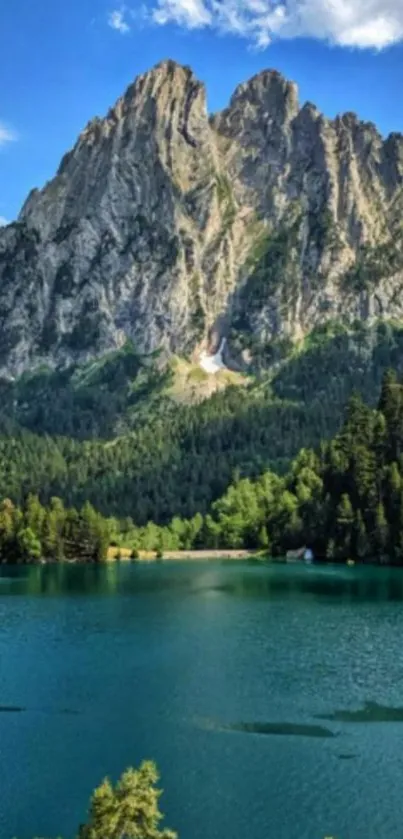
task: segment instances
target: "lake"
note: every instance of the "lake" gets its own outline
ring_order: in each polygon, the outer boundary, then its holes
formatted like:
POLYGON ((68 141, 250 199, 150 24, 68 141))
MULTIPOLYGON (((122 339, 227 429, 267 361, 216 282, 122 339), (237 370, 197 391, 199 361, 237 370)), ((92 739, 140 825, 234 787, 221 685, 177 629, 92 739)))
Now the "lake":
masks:
POLYGON ((165 791, 161 802, 169 826, 179 831, 181 839, 320 839, 331 835, 340 839, 396 839, 403 834, 403 573, 386 569, 278 566, 240 562, 112 564, 105 567, 53 566, 0 570, 0 839, 61 835, 70 839, 83 818, 90 793, 107 773, 115 779, 127 766, 149 757, 158 761, 165 791))

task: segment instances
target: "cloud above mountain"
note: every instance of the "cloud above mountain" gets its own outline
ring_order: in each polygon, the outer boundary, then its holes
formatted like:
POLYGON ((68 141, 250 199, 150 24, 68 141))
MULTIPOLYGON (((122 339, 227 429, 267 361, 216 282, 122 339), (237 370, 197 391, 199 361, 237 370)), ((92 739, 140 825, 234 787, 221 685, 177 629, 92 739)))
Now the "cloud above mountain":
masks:
POLYGON ((4 123, 0 122, 0 147, 12 142, 16 141, 17 137, 16 132, 10 128, 5 125, 4 123))
POLYGON ((123 6, 123 8, 114 10, 109 14, 108 19, 108 25, 114 30, 122 34, 126 34, 130 32, 130 26, 126 18, 126 10, 123 6))
POLYGON ((273 40, 307 37, 323 40, 336 45, 348 47, 382 49, 403 40, 403 0, 157 0, 157 4, 152 10, 151 15, 155 23, 160 25, 175 23, 184 28, 193 29, 208 27, 223 33, 230 33, 246 38, 257 47, 266 48, 273 40))

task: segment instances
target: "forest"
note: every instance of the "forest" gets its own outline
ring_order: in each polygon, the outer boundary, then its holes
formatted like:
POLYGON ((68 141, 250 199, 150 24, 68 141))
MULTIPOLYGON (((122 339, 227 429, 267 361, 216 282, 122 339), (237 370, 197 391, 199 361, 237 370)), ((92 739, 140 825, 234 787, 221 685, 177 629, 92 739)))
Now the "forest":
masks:
POLYGON ((339 431, 346 403, 354 390, 374 408, 385 369, 403 370, 403 327, 381 322, 369 330, 359 323, 348 329, 335 322, 313 331, 298 348, 283 358, 284 346, 271 346, 273 368, 250 375, 245 386, 232 386, 202 402, 178 403, 168 396, 171 371, 160 368, 158 357, 140 359, 131 345, 101 360, 65 370, 39 370, 16 381, 0 383, 0 497, 11 499, 18 507, 25 504, 29 494, 36 494, 46 507, 53 497, 60 497, 66 506, 80 509, 87 501, 105 517, 131 518, 139 527, 150 521, 166 526, 173 518, 190 519, 197 514, 206 515, 231 484, 242 478, 255 480, 268 470, 284 476, 301 448, 318 449, 322 441, 328 440, 339 431))
POLYGON ((22 508, 15 506, 10 499, 4 499, 0 505, 0 562, 13 564, 33 562, 44 559, 50 561, 75 561, 98 562, 106 559, 110 538, 107 521, 87 502, 78 512, 75 508, 66 509, 59 498, 52 498, 48 507, 43 507, 36 495, 29 495, 26 502, 22 508))
POLYGON ((311 547, 316 557, 331 561, 345 561, 349 559, 403 565, 403 386, 394 372, 388 371, 384 377, 377 409, 366 406, 359 395, 353 395, 348 402, 343 427, 329 442, 322 442, 317 449, 302 449, 283 477, 267 470, 256 479, 238 478, 220 499, 213 503, 209 513, 204 517, 199 513, 187 521, 174 516, 168 527, 159 527, 152 522, 143 528, 131 527, 127 521, 123 526, 110 519, 111 534, 117 539, 132 543, 134 548, 165 550, 203 548, 257 548, 275 557, 305 545, 311 547))
POLYGON ((102 517, 87 501, 80 510, 66 509, 59 498, 53 498, 48 507, 44 507, 36 495, 30 495, 21 510, 7 499, 0 506, 0 559, 12 562, 35 560, 41 557, 59 560, 70 559, 100 561, 106 558, 109 543, 131 548, 134 558, 139 551, 187 550, 201 548, 246 548, 259 550, 274 557, 283 556, 288 551, 305 545, 311 547, 316 557, 330 561, 354 560, 403 565, 403 385, 394 371, 388 371, 383 378, 379 400, 375 408, 366 405, 357 393, 348 400, 343 427, 329 442, 322 441, 316 449, 302 448, 284 475, 266 470, 256 478, 243 478, 238 474, 222 496, 213 502, 205 516, 199 511, 189 518, 174 515, 166 526, 151 521, 141 526, 130 517, 102 517))

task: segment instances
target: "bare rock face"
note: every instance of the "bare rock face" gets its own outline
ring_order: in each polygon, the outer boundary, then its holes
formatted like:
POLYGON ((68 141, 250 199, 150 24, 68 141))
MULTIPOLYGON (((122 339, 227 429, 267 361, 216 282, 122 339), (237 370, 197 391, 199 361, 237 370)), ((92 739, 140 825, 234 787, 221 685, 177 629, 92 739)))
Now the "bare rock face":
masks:
POLYGON ((277 340, 296 340, 324 321, 403 317, 403 137, 394 133, 384 141, 372 124, 360 122, 353 113, 328 121, 310 102, 300 108, 297 88, 275 71, 265 71, 237 88, 226 110, 208 118, 205 90, 190 69, 166 60, 136 80, 105 118, 91 121, 61 163, 56 177, 41 190, 31 192, 17 222, 0 230, 0 375, 15 375, 43 363, 54 366, 101 355, 131 339, 141 353, 161 349, 166 354, 192 355, 216 346, 226 336, 230 356, 252 360, 277 340))

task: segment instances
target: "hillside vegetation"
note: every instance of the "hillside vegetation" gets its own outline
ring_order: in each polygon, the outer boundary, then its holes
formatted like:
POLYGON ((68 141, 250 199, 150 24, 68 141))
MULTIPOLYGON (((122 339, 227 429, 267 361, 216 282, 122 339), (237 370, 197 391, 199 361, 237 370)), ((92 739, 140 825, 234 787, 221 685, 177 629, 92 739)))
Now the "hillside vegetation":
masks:
POLYGON ((394 372, 387 372, 384 377, 377 409, 368 407, 357 394, 350 398, 341 430, 330 442, 321 444, 317 450, 301 449, 284 478, 267 471, 254 480, 237 478, 221 498, 213 503, 209 514, 204 517, 198 513, 190 520, 183 520, 176 516, 166 528, 160 528, 149 522, 145 528, 128 528, 122 533, 120 524, 115 523, 116 536, 131 542, 135 549, 157 550, 161 553, 165 550, 205 548, 259 549, 273 556, 283 556, 287 551, 309 545, 317 557, 333 561, 358 560, 403 565, 403 386, 394 372))
POLYGON ((381 323, 369 330, 359 325, 349 332, 336 323, 314 332, 273 370, 250 379, 250 383, 226 388, 200 403, 179 403, 169 395, 173 383, 171 369, 158 368, 158 357, 141 359, 130 346, 99 363, 56 372, 42 371, 2 385, 0 419, 0 495, 21 505, 30 493, 37 493, 44 504, 57 495, 69 506, 81 507, 87 500, 105 516, 129 517, 139 526, 150 520, 165 525, 175 516, 190 518, 197 513, 206 514, 212 502, 221 496, 236 477, 256 477, 268 469, 283 475, 301 448, 315 447, 339 431, 347 399, 356 390, 370 406, 375 406, 383 374, 387 368, 403 371, 403 327, 381 323))

